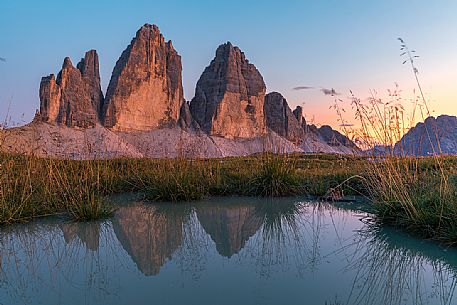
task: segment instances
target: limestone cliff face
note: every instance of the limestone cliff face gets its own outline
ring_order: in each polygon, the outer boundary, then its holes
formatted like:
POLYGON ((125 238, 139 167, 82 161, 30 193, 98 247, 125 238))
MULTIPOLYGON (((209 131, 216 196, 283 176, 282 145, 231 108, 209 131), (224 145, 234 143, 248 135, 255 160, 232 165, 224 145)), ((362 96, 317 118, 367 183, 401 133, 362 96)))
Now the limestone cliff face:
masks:
POLYGON ((302 113, 294 114, 290 108, 285 98, 280 93, 272 92, 266 95, 264 109, 267 127, 281 136, 294 143, 299 143, 303 140, 305 131, 296 116, 300 116, 302 117, 302 113))
POLYGON ((306 121, 303 115, 303 108, 301 106, 297 106, 293 111, 293 113, 297 120, 299 124, 304 130, 306 133, 306 121))
POLYGON ((260 228, 262 223, 261 219, 257 217, 254 206, 237 206, 231 205, 225 206, 216 207, 212 206, 208 207, 197 207, 197 217, 205 231, 209 234, 214 242, 215 242, 218 253, 223 256, 230 257, 240 251, 244 246, 247 240, 257 232, 260 228))
POLYGON ((69 57, 65 58, 62 68, 56 79, 53 74, 42 78, 40 85, 40 116, 42 121, 64 125, 71 127, 82 127, 80 128, 93 127, 99 120, 99 113, 100 106, 103 102, 103 95, 101 91, 99 71, 98 56, 95 50, 87 51, 85 56, 75 69, 69 57))
POLYGON ((166 213, 159 213, 156 207, 147 207, 142 204, 132 206, 122 207, 117 210, 113 220, 113 229, 119 241, 135 263, 140 271, 146 275, 155 275, 159 273, 162 266, 172 255, 181 244, 183 237, 182 224, 183 226, 183 218, 179 216, 173 217, 166 213))
POLYGON ((103 94, 101 90, 101 84, 99 70, 99 60, 97 52, 94 50, 90 50, 92 51, 87 52, 85 56, 77 65, 77 67, 81 72, 82 77, 87 87, 93 108, 94 108, 99 116, 100 117, 102 112, 102 108, 104 100, 103 94))
POLYGON ((157 26, 146 24, 137 32, 135 37, 116 63, 107 91, 103 109, 104 119, 104 125, 115 130, 149 130, 157 128, 176 125, 180 115, 180 110, 183 103, 182 73, 181 58, 173 47, 171 41, 166 42, 157 26))
POLYGON ((226 43, 218 47, 215 57, 210 64, 204 71, 196 85, 195 95, 190 104, 190 109, 193 117, 207 134, 229 138, 249 138, 264 134, 266 130, 265 125, 264 111, 263 107, 266 87, 261 75, 254 65, 250 64, 241 50, 230 43, 226 43))

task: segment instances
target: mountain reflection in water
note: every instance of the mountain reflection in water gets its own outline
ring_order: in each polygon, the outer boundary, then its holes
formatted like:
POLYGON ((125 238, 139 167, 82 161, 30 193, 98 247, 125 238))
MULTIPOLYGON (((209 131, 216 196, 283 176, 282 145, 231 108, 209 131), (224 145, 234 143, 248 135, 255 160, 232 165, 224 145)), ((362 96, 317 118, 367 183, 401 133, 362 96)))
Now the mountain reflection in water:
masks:
POLYGON ((112 219, 100 222, 72 223, 50 220, 4 228, 0 233, 0 304, 148 304, 151 299, 158 304, 242 304, 304 304, 431 304, 457 304, 454 294, 457 276, 457 250, 443 248, 433 243, 416 239, 392 229, 379 227, 369 222, 370 213, 324 203, 306 202, 293 198, 271 199, 239 198, 211 198, 201 202, 181 204, 149 204, 126 199, 120 205, 112 219))

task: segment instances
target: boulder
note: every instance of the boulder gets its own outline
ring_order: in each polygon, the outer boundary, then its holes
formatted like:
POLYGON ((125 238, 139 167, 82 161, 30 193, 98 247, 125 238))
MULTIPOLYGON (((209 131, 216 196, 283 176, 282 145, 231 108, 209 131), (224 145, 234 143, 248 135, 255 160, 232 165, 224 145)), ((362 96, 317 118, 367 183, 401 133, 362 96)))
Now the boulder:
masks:
POLYGON ((116 130, 124 131, 135 130, 149 130, 164 127, 175 126, 179 119, 181 107, 184 101, 183 96, 181 57, 174 48, 171 41, 166 42, 156 25, 145 24, 137 33, 135 37, 116 63, 107 91, 103 111, 104 126, 116 130))
POLYGON ((266 87, 261 75, 254 65, 250 64, 241 50, 229 42, 218 47, 215 57, 210 64, 204 71, 197 83, 195 95, 190 104, 190 110, 193 117, 204 131, 208 134, 227 138, 251 138, 264 134, 266 130, 263 107, 266 87))

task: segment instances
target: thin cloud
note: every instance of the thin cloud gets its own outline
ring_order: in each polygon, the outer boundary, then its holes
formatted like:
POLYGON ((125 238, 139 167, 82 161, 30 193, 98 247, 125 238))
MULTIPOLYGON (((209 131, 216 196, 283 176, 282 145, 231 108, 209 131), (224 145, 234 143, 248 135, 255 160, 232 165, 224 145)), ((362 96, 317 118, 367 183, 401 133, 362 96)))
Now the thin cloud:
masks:
POLYGON ((325 88, 322 88, 321 91, 324 95, 329 95, 333 96, 340 95, 340 93, 336 92, 334 88, 329 89, 325 88))
POLYGON ((342 124, 337 125, 340 127, 353 127, 354 125, 355 124, 347 123, 344 123, 342 124))
POLYGON ((294 87, 293 90, 306 90, 315 89, 315 87, 309 86, 297 86, 299 87, 294 87))

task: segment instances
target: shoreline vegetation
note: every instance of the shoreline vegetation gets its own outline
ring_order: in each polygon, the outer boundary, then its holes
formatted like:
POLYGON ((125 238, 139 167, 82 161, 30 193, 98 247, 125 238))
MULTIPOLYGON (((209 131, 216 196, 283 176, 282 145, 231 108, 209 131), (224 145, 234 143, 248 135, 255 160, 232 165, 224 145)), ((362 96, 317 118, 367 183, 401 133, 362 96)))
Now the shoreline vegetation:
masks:
POLYGON ((38 158, 24 155, 0 154, 0 224, 4 226, 48 216, 57 215, 77 221, 88 221, 112 216, 115 208, 108 200, 109 195, 125 192, 141 192, 147 201, 178 202, 198 200, 210 196, 284 196, 307 195, 327 201, 338 200, 347 195, 363 195, 371 202, 378 222, 400 228, 424 238, 435 240, 453 246, 457 241, 457 187, 457 157, 390 157, 374 158, 362 156, 312 154, 281 154, 263 153, 254 156, 217 159, 121 159, 76 161, 38 158), (448 184, 443 185, 443 176, 448 184))
MULTIPOLYGON (((61 214, 78 221, 92 220, 110 216, 114 209, 105 199, 112 194, 127 192, 141 192, 148 201, 177 202, 198 200, 208 196, 228 196, 232 195, 251 196, 289 196, 298 195, 325 196, 328 191, 362 169, 363 158, 350 156, 324 155, 277 155, 270 153, 264 153, 247 157, 234 157, 219 159, 118 159, 96 160, 66 160, 38 158, 24 155, 0 154, 0 175, 3 177, 0 182, 0 225, 7 225, 18 222, 23 222, 44 216, 61 214)), ((357 182, 343 185, 349 194, 358 194, 362 186, 357 182)))

